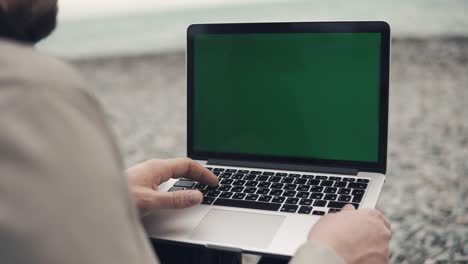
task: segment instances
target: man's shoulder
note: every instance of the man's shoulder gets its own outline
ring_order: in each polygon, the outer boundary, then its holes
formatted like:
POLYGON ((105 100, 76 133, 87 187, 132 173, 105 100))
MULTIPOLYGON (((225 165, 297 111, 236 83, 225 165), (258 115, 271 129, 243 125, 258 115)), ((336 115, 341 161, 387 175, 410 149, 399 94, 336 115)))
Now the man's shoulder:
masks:
POLYGON ((40 89, 48 91, 79 88, 84 87, 84 82, 80 75, 74 70, 72 66, 52 56, 37 51, 34 47, 0 39, 0 67, 3 71, 0 71, 0 89, 10 88, 9 87, 21 90, 25 89, 30 91, 40 89))

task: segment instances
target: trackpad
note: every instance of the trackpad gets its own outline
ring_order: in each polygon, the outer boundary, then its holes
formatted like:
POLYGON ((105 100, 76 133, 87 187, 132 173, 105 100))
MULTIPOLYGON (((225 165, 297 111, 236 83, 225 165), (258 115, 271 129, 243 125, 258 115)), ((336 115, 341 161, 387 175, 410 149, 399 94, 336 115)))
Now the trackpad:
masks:
POLYGON ((270 244, 283 221, 285 216, 263 214, 224 210, 212 209, 205 216, 200 223, 194 230, 190 238, 196 240, 203 240, 208 242, 224 244, 229 244, 241 247, 268 248, 270 244))

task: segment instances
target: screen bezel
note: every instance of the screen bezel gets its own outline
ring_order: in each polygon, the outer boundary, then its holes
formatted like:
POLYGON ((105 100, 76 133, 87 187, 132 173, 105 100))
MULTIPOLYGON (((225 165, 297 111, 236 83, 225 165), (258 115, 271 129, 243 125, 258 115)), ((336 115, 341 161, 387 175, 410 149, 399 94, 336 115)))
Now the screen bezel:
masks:
POLYGON ((251 23, 229 24, 195 24, 188 27, 187 34, 187 153, 188 157, 198 160, 208 160, 210 159, 276 163, 333 167, 338 168, 355 169, 360 171, 371 172, 386 173, 387 165, 388 112, 389 96, 389 76, 390 54, 390 27, 386 22, 380 21, 368 21, 364 22, 303 22, 281 23, 251 23), (194 98, 195 93, 194 80, 194 39, 197 34, 239 34, 242 33, 361 33, 381 33, 380 98, 378 160, 377 162, 371 162, 306 158, 298 158, 244 154, 195 151, 194 146, 194 98))

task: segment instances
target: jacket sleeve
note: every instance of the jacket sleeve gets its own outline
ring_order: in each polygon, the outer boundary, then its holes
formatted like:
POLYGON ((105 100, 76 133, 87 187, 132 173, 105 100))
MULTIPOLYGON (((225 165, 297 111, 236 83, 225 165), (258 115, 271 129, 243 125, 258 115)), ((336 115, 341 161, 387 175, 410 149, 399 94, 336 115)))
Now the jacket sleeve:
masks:
POLYGON ((130 263, 153 264, 157 261, 141 225, 136 209, 129 193, 127 181, 123 173, 122 162, 100 106, 94 98, 84 91, 84 83, 70 67, 37 54, 30 49, 0 44, 0 141, 0 263, 46 264, 67 263, 71 264, 92 263, 130 263))
POLYGON ((344 260, 336 254, 333 250, 314 241, 309 241, 303 245, 299 248, 290 262, 290 264, 333 264, 345 264, 344 260))

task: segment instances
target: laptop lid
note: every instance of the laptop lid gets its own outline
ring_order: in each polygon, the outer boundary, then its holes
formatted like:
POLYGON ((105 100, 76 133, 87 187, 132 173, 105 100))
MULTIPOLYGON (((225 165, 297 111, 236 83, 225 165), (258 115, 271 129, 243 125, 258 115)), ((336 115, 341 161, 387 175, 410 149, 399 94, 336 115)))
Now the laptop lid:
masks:
POLYGON ((217 159, 319 166, 355 169, 361 171, 385 173, 386 169, 388 120, 390 29, 386 22, 307 22, 301 23, 202 24, 189 26, 187 37, 187 65, 188 97, 187 122, 188 130, 187 149, 189 158, 201 160, 217 159))

